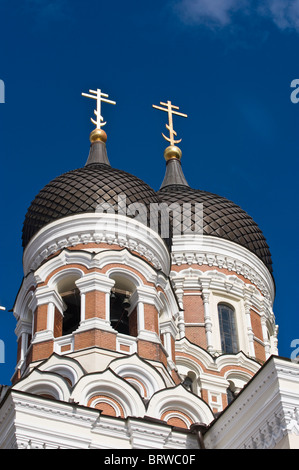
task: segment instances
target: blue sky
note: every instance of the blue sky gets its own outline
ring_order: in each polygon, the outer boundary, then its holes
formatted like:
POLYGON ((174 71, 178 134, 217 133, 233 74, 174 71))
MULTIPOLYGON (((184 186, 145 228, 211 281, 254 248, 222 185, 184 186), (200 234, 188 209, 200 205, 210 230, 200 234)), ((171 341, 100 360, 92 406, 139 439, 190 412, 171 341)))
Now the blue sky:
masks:
POLYGON ((15 320, 10 312, 22 279, 22 258, 21 235, 24 216, 31 201, 43 186, 58 175, 85 164, 89 149, 89 134, 93 127, 90 121, 94 103, 80 95, 90 89, 100 88, 117 102, 116 106, 106 105, 103 109, 108 137, 107 148, 111 165, 134 174, 158 190, 164 177, 165 165, 163 154, 165 143, 160 133, 165 131, 165 114, 153 109, 151 105, 171 99, 189 119, 178 118, 174 121, 183 154, 182 163, 186 178, 190 186, 222 195, 238 204, 252 216, 264 232, 272 253, 277 292, 274 309, 279 329, 279 354, 289 358, 292 351, 291 342, 299 337, 298 307, 296 303, 298 246, 298 195, 299 105, 290 101, 292 80, 299 78, 299 0, 178 0, 142 2, 138 1, 18 0, 0 0, 0 78, 5 84, 5 103, 0 103, 1 209, 2 220, 1 237, 0 304, 8 309, 0 314, 0 338, 5 344, 5 362, 0 364, 0 383, 9 383, 16 360, 15 320))

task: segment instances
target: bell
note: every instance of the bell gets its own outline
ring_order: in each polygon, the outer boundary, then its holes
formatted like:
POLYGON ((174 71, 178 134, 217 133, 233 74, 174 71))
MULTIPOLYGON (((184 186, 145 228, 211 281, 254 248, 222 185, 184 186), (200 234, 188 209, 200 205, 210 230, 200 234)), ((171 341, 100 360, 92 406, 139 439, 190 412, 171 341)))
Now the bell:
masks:
POLYGON ((123 301, 122 306, 124 309, 128 309, 129 308, 131 304, 130 305, 130 300, 128 296, 127 295, 123 301))
POLYGON ((192 390, 192 379, 188 376, 186 376, 182 384, 186 389, 192 390))

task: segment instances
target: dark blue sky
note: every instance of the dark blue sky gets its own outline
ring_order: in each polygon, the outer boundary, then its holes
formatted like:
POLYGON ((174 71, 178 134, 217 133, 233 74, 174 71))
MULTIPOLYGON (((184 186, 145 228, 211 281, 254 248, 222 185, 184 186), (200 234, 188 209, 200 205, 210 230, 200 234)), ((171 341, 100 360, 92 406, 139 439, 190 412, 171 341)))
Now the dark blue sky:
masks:
POLYGON ((279 327, 279 354, 290 358, 292 340, 299 338, 298 308, 296 303, 298 247, 298 196, 299 106, 290 102, 291 81, 299 77, 299 1, 260 0, 178 0, 142 2, 138 1, 16 0, 0 0, 0 78, 5 82, 5 103, 0 104, 1 199, 1 258, 0 303, 8 309, 0 314, 0 339, 5 343, 5 363, 0 363, 0 383, 9 383, 14 370, 16 354, 15 320, 9 311, 12 307, 22 279, 22 259, 21 232, 25 213, 32 200, 42 187, 58 175, 85 164, 89 149, 89 134, 93 127, 90 121, 94 103, 80 95, 90 89, 101 88, 118 105, 103 105, 103 114, 108 123, 105 129, 108 135, 107 147, 111 165, 134 174, 158 190, 164 177, 165 163, 163 156, 165 144, 160 132, 165 132, 166 115, 151 108, 153 104, 171 99, 189 119, 178 118, 174 121, 183 153, 182 164, 186 178, 190 186, 222 195, 234 201, 250 214, 264 232, 272 253, 277 291, 274 309, 279 327))

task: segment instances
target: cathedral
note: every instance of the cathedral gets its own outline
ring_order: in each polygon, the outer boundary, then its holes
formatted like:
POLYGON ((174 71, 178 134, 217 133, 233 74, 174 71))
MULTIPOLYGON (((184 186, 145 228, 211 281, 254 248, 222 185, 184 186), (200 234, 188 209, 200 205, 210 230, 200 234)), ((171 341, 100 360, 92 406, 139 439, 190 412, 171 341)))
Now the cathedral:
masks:
POLYGON ((89 154, 79 169, 73 169, 49 182, 33 200, 25 216, 22 234, 24 276, 14 304, 18 350, 16 365, 11 386, 0 386, 0 449, 159 449, 163 450, 214 449, 299 449, 299 363, 278 356, 277 327, 273 310, 275 287, 270 250, 262 231, 250 216, 236 204, 222 196, 190 187, 184 175, 181 161, 182 155, 173 125, 173 116, 187 117, 169 101, 153 107, 167 113, 169 137, 162 134, 167 143, 164 153, 166 168, 161 170, 161 187, 157 192, 138 177, 111 166, 101 108, 102 103, 115 104, 100 89, 81 95, 96 100, 95 129, 91 132, 89 154))

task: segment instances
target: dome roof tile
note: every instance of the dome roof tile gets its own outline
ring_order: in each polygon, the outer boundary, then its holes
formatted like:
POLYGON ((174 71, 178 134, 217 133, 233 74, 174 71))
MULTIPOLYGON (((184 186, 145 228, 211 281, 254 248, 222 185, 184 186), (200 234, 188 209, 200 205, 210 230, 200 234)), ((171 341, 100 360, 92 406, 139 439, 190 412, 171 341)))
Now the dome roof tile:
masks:
POLYGON ((89 212, 95 212, 98 205, 103 202, 107 202, 111 204, 117 213, 118 196, 123 194, 126 196, 127 204, 141 202, 148 206, 151 202, 159 203, 159 199, 155 191, 140 179, 124 171, 112 168, 110 165, 102 163, 94 163, 66 173, 56 178, 44 187, 35 198, 32 202, 27 212, 23 226, 22 242, 25 248, 32 237, 42 228, 46 225, 56 220, 72 215, 89 212))
MULTIPOLYGON (((176 203, 203 203, 203 214, 204 220, 203 235, 213 236, 226 239, 236 243, 246 248, 260 258, 271 273, 273 272, 271 254, 267 242, 261 230, 251 217, 242 209, 237 205, 231 201, 221 196, 201 190, 195 190, 186 185, 169 185, 161 188, 157 193, 162 201, 169 204, 176 203)), ((193 205, 192 212, 192 223, 195 224, 195 209, 193 205)))

